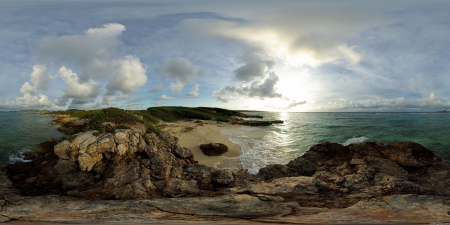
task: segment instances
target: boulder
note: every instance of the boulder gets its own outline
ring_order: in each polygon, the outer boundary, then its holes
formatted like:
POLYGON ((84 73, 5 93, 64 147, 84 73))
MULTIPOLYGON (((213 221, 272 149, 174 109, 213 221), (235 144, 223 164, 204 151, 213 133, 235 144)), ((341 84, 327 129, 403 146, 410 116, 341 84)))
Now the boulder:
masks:
POLYGON ((55 145, 59 144, 53 139, 53 140, 43 142, 39 144, 36 150, 39 153, 45 154, 46 153, 53 151, 55 145))
POLYGON ((234 181, 234 177, 231 171, 227 170, 218 170, 211 173, 211 177, 212 181, 220 185, 228 185, 232 182, 234 181))
POLYGON ((202 144, 199 146, 203 153, 208 156, 219 156, 227 152, 228 151, 228 147, 225 145, 221 143, 210 143, 208 144, 202 144))

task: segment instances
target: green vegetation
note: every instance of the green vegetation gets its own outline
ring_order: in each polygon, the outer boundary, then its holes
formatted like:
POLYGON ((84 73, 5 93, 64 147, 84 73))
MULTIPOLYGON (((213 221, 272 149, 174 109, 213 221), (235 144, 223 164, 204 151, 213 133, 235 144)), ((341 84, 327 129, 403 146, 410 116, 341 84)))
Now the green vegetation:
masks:
POLYGON ((168 107, 152 107, 147 109, 148 113, 157 118, 167 122, 173 122, 184 119, 210 120, 215 120, 225 122, 229 122, 232 116, 237 115, 237 112, 229 110, 218 108, 214 108, 200 107, 196 108, 178 107, 170 106, 168 107))
POLYGON ((162 107, 151 107, 146 110, 125 110, 117 108, 109 108, 94 110, 79 110, 73 109, 66 111, 51 112, 50 114, 63 114, 82 119, 86 119, 89 121, 86 130, 98 130, 100 133, 105 132, 105 127, 101 123, 110 122, 120 125, 116 128, 123 129, 119 127, 128 127, 133 124, 140 123, 146 124, 147 132, 151 132, 160 133, 161 131, 157 125, 160 121, 171 122, 175 122, 181 120, 191 119, 196 121, 200 126, 203 125, 200 120, 213 120, 225 122, 229 122, 232 116, 236 116, 239 112, 218 108, 201 107, 195 108, 168 106, 162 107))
POLYGON ((181 132, 184 133, 188 133, 194 130, 196 128, 194 127, 184 127, 181 132))

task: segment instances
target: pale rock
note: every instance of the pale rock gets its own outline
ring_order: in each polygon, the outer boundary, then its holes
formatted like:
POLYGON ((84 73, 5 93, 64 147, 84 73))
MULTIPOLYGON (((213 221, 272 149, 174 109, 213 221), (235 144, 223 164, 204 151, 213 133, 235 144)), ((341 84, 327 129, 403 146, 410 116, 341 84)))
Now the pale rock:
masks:
POLYGON ((70 155, 70 150, 71 152, 70 145, 71 145, 69 141, 65 140, 66 141, 61 142, 54 146, 54 151, 55 155, 56 155, 61 159, 68 160, 71 158, 70 155))
POLYGON ((73 141, 71 144, 72 149, 73 148, 82 149, 86 149, 88 146, 89 145, 97 140, 97 136, 96 138, 93 134, 97 132, 97 131, 93 130, 95 131, 90 131, 79 134, 73 141))
POLYGON ((115 141, 116 143, 121 144, 127 143, 128 139, 128 134, 127 130, 125 130, 119 129, 114 135, 115 141))

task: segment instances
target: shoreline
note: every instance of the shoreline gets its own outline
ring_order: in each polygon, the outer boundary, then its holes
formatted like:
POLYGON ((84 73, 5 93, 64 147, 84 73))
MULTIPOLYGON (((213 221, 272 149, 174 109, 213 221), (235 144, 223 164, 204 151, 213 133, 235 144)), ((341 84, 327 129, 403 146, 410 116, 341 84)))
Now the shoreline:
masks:
POLYGON ((193 120, 191 121, 182 121, 161 123, 159 126, 163 132, 178 138, 178 144, 182 147, 190 149, 194 156, 194 159, 200 164, 224 169, 237 170, 242 169, 240 157, 242 154, 242 150, 240 146, 230 141, 228 137, 219 131, 230 129, 238 129, 242 127, 242 125, 236 125, 222 122, 201 120, 193 120), (209 143, 220 143, 224 144, 228 147, 228 151, 221 156, 207 156, 200 150, 199 145, 209 143))

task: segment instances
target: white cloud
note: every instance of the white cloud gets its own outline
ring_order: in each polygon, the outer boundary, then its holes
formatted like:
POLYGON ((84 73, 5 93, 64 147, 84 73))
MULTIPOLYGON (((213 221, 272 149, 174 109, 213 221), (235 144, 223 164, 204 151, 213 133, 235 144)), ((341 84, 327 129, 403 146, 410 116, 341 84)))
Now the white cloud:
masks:
POLYGON ((119 38, 126 27, 120 24, 112 23, 99 28, 92 28, 87 30, 84 35, 69 35, 57 37, 46 37, 39 44, 34 59, 36 63, 30 76, 30 81, 35 85, 25 82, 20 90, 25 96, 17 100, 23 102, 31 99, 36 100, 38 104, 47 106, 52 103, 47 96, 37 92, 49 90, 52 77, 46 71, 58 70, 60 80, 54 82, 63 82, 67 85, 61 88, 59 94, 55 94, 62 85, 57 85, 53 92, 55 96, 54 107, 92 107, 96 107, 113 104, 124 96, 128 97, 145 84, 147 80, 146 69, 137 56, 125 55, 120 50, 122 43, 119 38))
POLYGON ((181 91, 184 87, 186 85, 192 82, 196 78, 198 71, 198 67, 191 64, 191 62, 184 58, 176 58, 168 61, 164 63, 163 68, 161 75, 171 80, 171 84, 170 86, 173 91, 181 91))
POLYGON ((158 101, 167 100, 174 100, 177 98, 168 96, 165 94, 161 95, 160 97, 156 98, 153 99, 156 100, 160 100, 158 101))
POLYGON ((100 85, 96 82, 92 80, 88 80, 87 82, 83 82, 79 79, 78 75, 71 70, 64 67, 60 67, 59 72, 60 76, 67 86, 63 91, 63 95, 57 99, 58 105, 64 105, 69 103, 74 104, 83 104, 91 102, 96 98, 99 94, 100 85))
POLYGON ((145 84, 147 80, 146 70, 140 62, 139 58, 132 56, 128 55, 123 59, 118 61, 119 66, 117 70, 115 70, 114 75, 109 79, 109 83, 106 87, 107 91, 107 95, 111 95, 118 91, 120 91, 125 94, 128 94, 134 92, 141 86, 145 84))
POLYGON ((37 64, 33 66, 33 71, 31 74, 31 80, 35 85, 35 87, 39 90, 46 90, 49 88, 50 82, 51 77, 47 74, 45 74, 46 70, 46 69, 45 65, 44 65, 37 64))
POLYGON ((191 92, 189 92, 183 97, 188 98, 198 98, 199 96, 198 89, 199 91, 199 85, 197 84, 193 87, 193 91, 191 92))
POLYGON ((32 95, 37 95, 37 94, 36 90, 34 86, 30 86, 32 85, 28 82, 25 82, 22 86, 20 90, 23 93, 21 94, 27 95, 25 94, 32 95))
POLYGON ((87 30, 84 35, 69 35, 57 37, 48 37, 43 39, 40 43, 34 60, 38 63, 43 65, 49 63, 57 67, 63 66, 81 71, 79 77, 81 81, 86 81, 90 79, 95 79, 111 75, 111 67, 114 67, 115 61, 121 55, 116 51, 122 44, 119 37, 125 29, 124 25, 112 23, 114 24, 106 24, 101 28, 92 28, 87 30))

